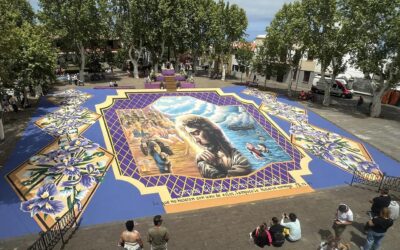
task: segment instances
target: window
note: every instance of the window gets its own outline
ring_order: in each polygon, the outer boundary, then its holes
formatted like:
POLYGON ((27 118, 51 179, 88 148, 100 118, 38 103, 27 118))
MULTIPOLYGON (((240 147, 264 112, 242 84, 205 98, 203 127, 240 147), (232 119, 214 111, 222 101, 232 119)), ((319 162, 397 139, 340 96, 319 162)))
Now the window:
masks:
POLYGON ((311 72, 309 71, 304 71, 303 82, 308 83, 309 81, 311 72))

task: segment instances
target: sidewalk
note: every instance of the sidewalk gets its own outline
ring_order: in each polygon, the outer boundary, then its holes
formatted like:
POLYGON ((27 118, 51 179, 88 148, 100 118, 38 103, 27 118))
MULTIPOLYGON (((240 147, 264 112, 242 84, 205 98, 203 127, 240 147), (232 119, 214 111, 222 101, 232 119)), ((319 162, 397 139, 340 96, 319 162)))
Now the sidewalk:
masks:
MULTIPOLYGON (((365 241, 365 236, 361 232, 368 217, 366 213, 370 207, 369 200, 378 194, 374 191, 359 187, 348 187, 324 190, 309 194, 286 198, 261 201, 233 206, 227 206, 176 214, 163 215, 165 225, 169 230, 171 239, 168 245, 169 249, 186 250, 209 249, 214 250, 225 249, 234 250, 259 249, 249 242, 249 232, 262 222, 269 222, 274 215, 279 218, 283 212, 289 213, 293 212, 297 214, 302 226, 302 239, 295 243, 286 242, 280 249, 285 250, 301 249, 310 250, 316 249, 322 240, 327 238, 333 232, 331 228, 337 205, 343 202, 350 206, 354 214, 354 222, 352 226, 348 226, 343 235, 343 242, 351 242, 353 249, 358 249, 365 241)), ((117 244, 120 234, 124 229, 124 221, 108 224, 79 228, 65 247, 65 249, 118 249, 117 244)), ((390 228, 383 241, 383 250, 390 250, 397 249, 400 242, 398 235, 399 225, 397 221, 394 226, 390 228)), ((33 242, 35 236, 0 242, 0 249, 23 249, 33 242)), ((146 241, 148 227, 152 227, 152 217, 137 220, 137 225, 135 229, 139 231, 144 239, 146 241)), ((145 242, 145 249, 149 249, 149 243, 145 242)))

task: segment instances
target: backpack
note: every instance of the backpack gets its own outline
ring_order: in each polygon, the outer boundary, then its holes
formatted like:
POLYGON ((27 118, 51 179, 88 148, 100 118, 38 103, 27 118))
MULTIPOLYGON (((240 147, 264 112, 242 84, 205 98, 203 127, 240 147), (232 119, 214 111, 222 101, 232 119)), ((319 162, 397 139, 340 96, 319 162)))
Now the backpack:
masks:
POLYGON ((390 212, 390 217, 393 221, 397 219, 399 216, 399 204, 395 201, 391 201, 389 206, 388 208, 390 212))
POLYGON ((275 232, 273 235, 273 240, 272 245, 276 247, 282 246, 283 245, 285 241, 285 237, 282 232, 275 232))

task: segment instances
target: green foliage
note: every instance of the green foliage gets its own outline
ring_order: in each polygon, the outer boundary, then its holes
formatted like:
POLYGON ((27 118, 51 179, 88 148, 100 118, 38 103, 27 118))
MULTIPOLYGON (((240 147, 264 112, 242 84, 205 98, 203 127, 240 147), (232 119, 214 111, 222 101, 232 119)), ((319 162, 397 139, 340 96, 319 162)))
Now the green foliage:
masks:
POLYGON ((76 51, 80 56, 80 77, 83 82, 84 78, 84 69, 85 69, 87 49, 92 48, 91 52, 100 47, 110 38, 110 28, 113 18, 110 11, 110 7, 111 1, 105 0, 87 0, 83 1, 79 0, 62 1, 46 0, 40 0, 41 10, 39 14, 40 21, 44 24, 47 31, 53 39, 57 39, 63 50, 68 51, 76 51))
POLYGON ((44 30, 42 26, 34 24, 35 19, 33 11, 28 1, 22 0, 15 1, 7 0, 5 1, 0 1, 0 23, 2 28, 2 34, 0 37, 0 81, 3 86, 15 88, 19 88, 25 85, 36 84, 47 84, 54 80, 54 74, 56 58, 56 51, 44 30))
POLYGON ((242 70, 241 70, 243 73, 243 69, 242 68, 245 68, 244 69, 249 67, 254 54, 253 52, 251 43, 248 43, 244 41, 242 41, 237 44, 238 47, 236 51, 236 60, 237 60, 242 70))
POLYGON ((343 6, 344 19, 352 28, 352 32, 357 33, 357 38, 352 49, 353 63, 359 67, 364 72, 370 74, 374 74, 382 78, 381 80, 390 80, 393 82, 399 81, 399 78, 395 79, 390 79, 393 75, 391 70, 399 67, 398 60, 400 49, 400 0, 342 0, 343 6))

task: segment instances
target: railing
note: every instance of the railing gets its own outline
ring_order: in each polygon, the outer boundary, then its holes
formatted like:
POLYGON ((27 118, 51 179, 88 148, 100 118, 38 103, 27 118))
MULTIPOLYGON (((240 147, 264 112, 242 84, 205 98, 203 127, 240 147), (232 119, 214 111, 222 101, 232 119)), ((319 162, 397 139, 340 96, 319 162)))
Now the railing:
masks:
POLYGON ((57 217, 56 222, 51 228, 44 232, 40 232, 40 238, 27 249, 30 250, 50 250, 54 248, 61 240, 63 246, 67 242, 65 237, 68 231, 75 225, 75 231, 78 227, 77 218, 75 214, 74 206, 64 214, 61 218, 57 217))
POLYGON ((391 190, 396 191, 400 191, 400 177, 391 176, 387 175, 384 173, 382 174, 368 173, 355 170, 353 173, 352 181, 351 181, 350 185, 353 185, 354 183, 358 183, 378 188, 378 191, 385 188, 391 190))

